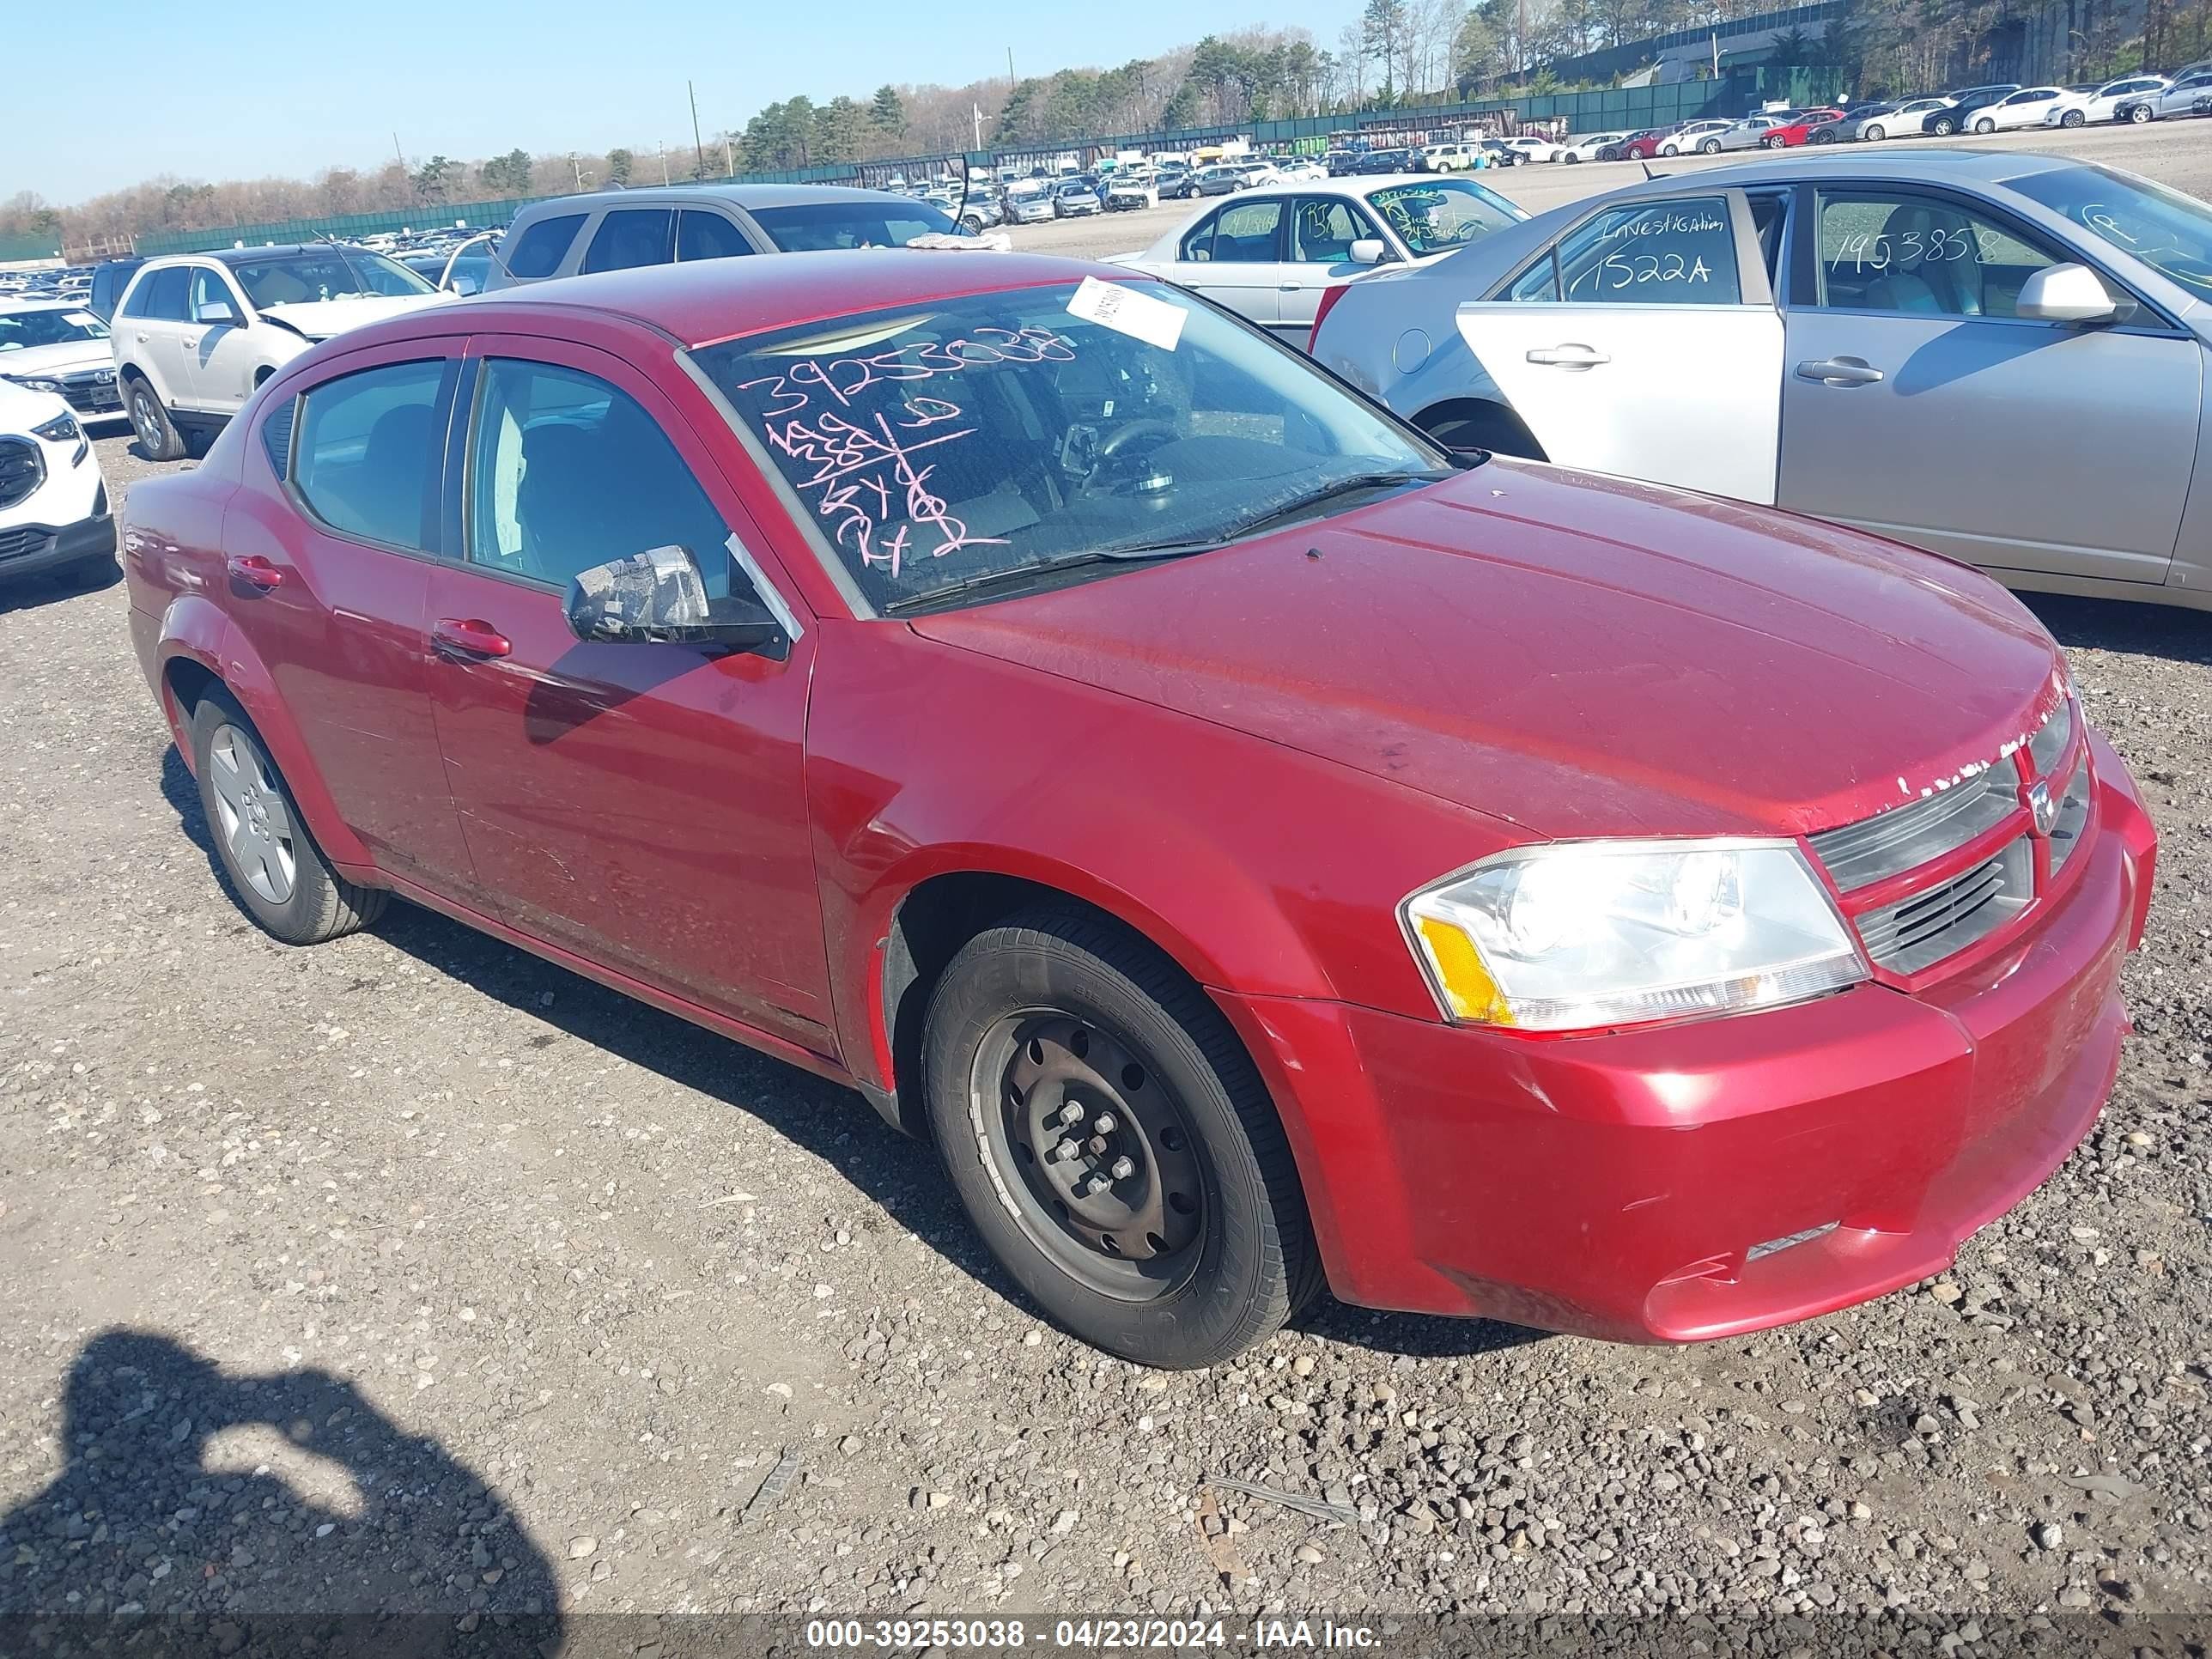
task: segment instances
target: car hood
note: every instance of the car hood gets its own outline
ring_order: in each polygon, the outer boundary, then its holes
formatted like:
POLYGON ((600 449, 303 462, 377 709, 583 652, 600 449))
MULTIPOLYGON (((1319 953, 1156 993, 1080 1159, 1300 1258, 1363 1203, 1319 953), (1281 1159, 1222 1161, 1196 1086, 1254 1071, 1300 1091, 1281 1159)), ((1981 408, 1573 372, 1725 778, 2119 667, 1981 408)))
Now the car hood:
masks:
POLYGON ((284 323, 312 340, 324 340, 351 329, 425 307, 450 301, 455 295, 441 293, 424 295, 363 296, 310 302, 287 302, 258 307, 259 314, 284 323))
POLYGON ((89 368, 112 368, 113 358, 107 340, 65 341, 47 346, 27 348, 0 353, 0 377, 54 375, 89 368))
POLYGON ((1176 710, 1403 784, 1547 836, 1806 834, 1917 799, 2016 747, 2063 691, 2057 650, 2041 625, 2000 586, 1966 566, 1808 520, 1626 481, 1496 459, 1462 477, 1279 535, 1035 596, 913 619, 921 635, 1176 710))

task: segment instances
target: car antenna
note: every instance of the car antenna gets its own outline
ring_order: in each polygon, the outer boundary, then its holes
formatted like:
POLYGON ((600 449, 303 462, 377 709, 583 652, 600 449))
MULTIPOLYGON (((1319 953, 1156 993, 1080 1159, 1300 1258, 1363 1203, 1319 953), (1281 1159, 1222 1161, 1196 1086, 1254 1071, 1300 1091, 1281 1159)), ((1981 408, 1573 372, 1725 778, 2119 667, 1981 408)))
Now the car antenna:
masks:
POLYGON ((1653 180, 1662 176, 1655 173, 1652 169, 1648 160, 1639 158, 1639 161, 1647 181, 1653 180))

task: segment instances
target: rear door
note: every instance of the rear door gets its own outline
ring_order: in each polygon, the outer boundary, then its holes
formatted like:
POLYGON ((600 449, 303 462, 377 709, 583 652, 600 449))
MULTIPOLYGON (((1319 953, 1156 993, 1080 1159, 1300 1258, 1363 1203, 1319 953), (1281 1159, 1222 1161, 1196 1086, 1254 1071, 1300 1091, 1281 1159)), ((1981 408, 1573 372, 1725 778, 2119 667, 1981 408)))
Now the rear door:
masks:
POLYGON ((610 210, 603 214, 584 252, 580 270, 586 274, 673 263, 675 258, 674 234, 675 210, 666 206, 610 210))
POLYGON ((1741 191, 1721 191, 1613 204, 1578 222, 1516 278, 1501 300, 1462 303, 1456 317, 1462 337, 1552 461, 1770 504, 1774 499, 1784 336, 1749 205, 1741 191))
POLYGON ((2144 310, 2131 325, 2082 329, 2016 318, 2013 305, 2027 276, 2072 254, 1988 204, 1954 194, 1871 185, 1806 189, 1794 251, 1794 289, 1787 317, 1779 505, 1856 525, 1988 568, 2162 583, 2172 556, 2197 447, 2203 351, 2194 338, 2144 310))
POLYGON ((1279 288, 1287 279, 1284 267, 1284 246, 1289 198, 1279 196, 1247 200, 1232 199, 1202 220, 1182 237, 1170 278, 1256 322, 1273 326, 1280 322, 1279 288))

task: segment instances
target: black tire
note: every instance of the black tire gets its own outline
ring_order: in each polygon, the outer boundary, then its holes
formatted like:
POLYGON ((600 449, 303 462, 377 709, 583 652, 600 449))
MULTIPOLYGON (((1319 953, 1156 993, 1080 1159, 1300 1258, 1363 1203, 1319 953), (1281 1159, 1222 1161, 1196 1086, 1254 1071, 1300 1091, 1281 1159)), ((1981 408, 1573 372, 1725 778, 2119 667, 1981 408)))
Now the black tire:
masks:
POLYGON ((1771 136, 1761 139, 1761 147, 1770 150, 1776 150, 1784 148, 1784 141, 1778 137, 1771 136))
POLYGON ((1702 142, 1699 146, 1699 153, 1711 155, 1720 153, 1722 147, 1717 137, 1709 137, 1702 142))
POLYGON ((2071 129, 2079 128, 2086 125, 2086 113, 2079 109, 2065 112, 2061 117, 2060 124, 2063 127, 2071 129))
POLYGON ((2130 108, 2129 118, 2132 124, 2146 124, 2154 118, 2154 112, 2150 106, 2144 105, 2139 105, 2130 108))
POLYGON ((945 970, 926 1018, 922 1064, 931 1126, 962 1204, 999 1261, 1050 1319, 1089 1344, 1133 1362, 1166 1369, 1194 1369, 1222 1362, 1279 1328, 1320 1285, 1320 1261, 1289 1146, 1261 1079, 1224 1018, 1194 984, 1152 947, 1099 918, 1047 908, 1020 915, 969 940, 945 970), (1148 1234, 1148 1261, 1084 1236, 1082 1210, 1103 1190, 1106 1209, 1159 1194, 1155 1212, 1188 1235, 1180 1243, 1148 1234), (1074 1141, 1039 1152, 1024 1126, 1055 1098, 1079 1114, 1099 1103, 1091 1083, 1109 1073, 1103 1102, 1122 1115, 1062 1161, 1054 1156, 1074 1141), (1047 1078, 1024 1095, 1015 1079, 1029 1056, 1111 1054, 1071 1087, 1047 1078), (1073 1176, 1079 1190, 1066 1192, 1067 1165, 1133 1151, 1146 1161, 1108 1186, 1103 1169, 1073 1176), (1089 1199, 1079 1189, 1086 1179, 1100 1182, 1089 1199))
POLYGON ((1955 122, 1948 117, 1942 117, 1936 120, 1929 130, 1933 136, 1948 137, 1954 135, 1957 129, 1955 122))
POLYGON ((1567 164, 1578 164, 1580 158, 1570 149, 1563 155, 1562 158, 1567 164))
POLYGON ((188 446, 149 381, 136 374, 131 378, 126 402, 134 433, 149 459, 164 462, 185 459, 188 446))
POLYGON ((1886 130, 1880 123, 1870 125, 1863 130, 1862 137, 1865 142, 1881 142, 1885 136, 1886 130))
MULTIPOLYGON (((387 891, 357 886, 336 874, 317 847, 288 787, 251 720, 229 693, 218 687, 210 690, 193 711, 190 730, 200 800, 220 869, 232 896, 262 930, 284 943, 304 945, 327 942, 374 922, 389 901, 387 891), (227 732, 228 744, 244 738, 262 775, 251 781, 248 819, 257 813, 283 838, 290 865, 290 879, 283 890, 270 891, 258 883, 234 848, 229 826, 239 812, 225 797, 216 777, 217 738, 227 732)), ((273 861, 265 864, 263 874, 281 873, 273 861)))
POLYGON ((1978 135, 1987 135, 1992 133, 1996 130, 1993 119, 1985 117, 1978 118, 1972 125, 1972 131, 1978 135))

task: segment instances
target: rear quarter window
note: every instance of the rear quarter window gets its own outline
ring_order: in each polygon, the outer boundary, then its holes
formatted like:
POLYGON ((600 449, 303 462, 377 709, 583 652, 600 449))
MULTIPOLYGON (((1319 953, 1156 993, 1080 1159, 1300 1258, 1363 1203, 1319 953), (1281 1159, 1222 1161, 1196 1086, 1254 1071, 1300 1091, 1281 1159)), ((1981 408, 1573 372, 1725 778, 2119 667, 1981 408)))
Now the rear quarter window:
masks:
POLYGON ((538 278, 550 276, 559 268, 586 216, 580 213, 551 216, 530 224, 515 240, 504 262, 510 275, 521 278, 538 278))

